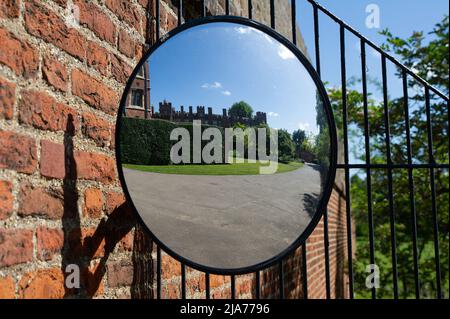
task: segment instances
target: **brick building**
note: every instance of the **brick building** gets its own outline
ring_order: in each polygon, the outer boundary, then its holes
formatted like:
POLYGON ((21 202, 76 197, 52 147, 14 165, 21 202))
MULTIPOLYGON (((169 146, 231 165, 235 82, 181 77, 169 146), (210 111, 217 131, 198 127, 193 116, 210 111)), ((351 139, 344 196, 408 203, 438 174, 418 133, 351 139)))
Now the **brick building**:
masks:
POLYGON ((151 118, 153 113, 153 108, 151 107, 150 92, 150 85, 149 64, 147 60, 139 70, 134 80, 133 81, 127 96, 126 105, 126 115, 130 117, 151 118))
MULTIPOLYGON (((64 297, 135 298, 156 298, 156 247, 137 222, 125 202, 116 172, 114 130, 120 96, 128 77, 148 44, 155 40, 155 0, 47 0, 1 0, 0 6, 0 170, 0 298, 60 298, 64 297), (78 264, 81 275, 81 289, 72 289, 65 287, 66 265, 78 264)), ((325 269, 323 220, 306 242, 307 264, 303 264, 301 247, 285 261, 285 297, 292 298, 303 297, 306 293, 301 284, 303 271, 307 266, 308 298, 325 298, 325 269)), ((329 203, 328 212, 331 298, 346 297, 348 279, 345 270, 346 239, 345 196, 338 181, 329 203)), ((181 296, 181 268, 179 263, 163 252, 161 258, 161 298, 177 298, 181 296)), ((186 268, 186 297, 204 298, 206 277, 204 273, 186 268)), ((159 19, 162 33, 177 26, 175 1, 162 0, 159 19)), ((261 297, 277 297, 278 278, 275 268, 261 271, 261 297)), ((227 298, 231 296, 230 277, 210 275, 209 279, 212 298, 227 298)), ((255 273, 236 277, 236 297, 255 297, 255 273)), ((286 35, 290 34, 289 7, 288 0, 277 2, 277 29, 286 35)), ((269 1, 256 1, 253 19, 269 24, 269 1)), ((187 20, 199 16, 199 1, 185 1, 184 16, 187 20)), ((247 16, 246 0, 233 0, 231 14, 247 16)), ((223 14, 224 1, 206 1, 208 14, 223 14)), ((305 52, 305 48, 299 34, 298 46, 305 52)))
MULTIPOLYGON (((159 112, 155 112, 153 105, 148 112, 143 107, 137 107, 134 105, 127 104, 125 111, 125 116, 137 118, 160 119, 178 123, 182 123, 191 122, 195 120, 199 120, 206 124, 224 127, 231 127, 236 124, 239 123, 249 126, 256 126, 262 124, 267 124, 267 116, 265 112, 258 112, 253 116, 249 118, 245 117, 232 116, 227 113, 227 109, 223 109, 221 115, 213 113, 212 107, 208 107, 207 112, 205 112, 205 106, 197 106, 195 113, 193 107, 189 106, 188 110, 184 110, 184 106, 180 106, 180 110, 178 112, 172 105, 172 103, 165 101, 159 103, 159 112)), ((131 97, 132 93, 129 94, 131 97)))

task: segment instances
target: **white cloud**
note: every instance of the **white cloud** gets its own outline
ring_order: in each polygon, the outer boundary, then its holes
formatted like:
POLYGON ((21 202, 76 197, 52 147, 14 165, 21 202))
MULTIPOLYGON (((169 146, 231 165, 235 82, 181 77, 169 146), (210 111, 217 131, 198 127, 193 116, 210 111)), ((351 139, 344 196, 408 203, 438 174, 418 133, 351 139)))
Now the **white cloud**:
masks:
POLYGON ((271 117, 277 117, 280 115, 278 113, 274 112, 268 112, 267 115, 271 117))
POLYGON ((219 82, 215 82, 210 84, 208 83, 206 83, 201 86, 201 88, 208 89, 217 89, 222 88, 222 84, 219 82))
POLYGON ((228 96, 232 95, 231 94, 231 92, 227 90, 223 91, 222 90, 222 94, 228 96))
POLYGON ((252 30, 251 28, 247 27, 236 27, 235 30, 240 34, 247 34, 251 32, 252 30))
POLYGON ((267 34, 266 33, 254 28, 248 27, 236 27, 235 29, 237 33, 242 34, 250 34, 253 32, 262 36, 270 43, 273 43, 273 39, 267 34))
POLYGON ((311 124, 307 123, 299 122, 298 125, 299 129, 303 130, 304 131, 309 131, 310 125, 311 124))
POLYGON ((295 56, 288 48, 281 44, 279 44, 278 53, 278 54, 283 60, 294 59, 295 57, 295 56))

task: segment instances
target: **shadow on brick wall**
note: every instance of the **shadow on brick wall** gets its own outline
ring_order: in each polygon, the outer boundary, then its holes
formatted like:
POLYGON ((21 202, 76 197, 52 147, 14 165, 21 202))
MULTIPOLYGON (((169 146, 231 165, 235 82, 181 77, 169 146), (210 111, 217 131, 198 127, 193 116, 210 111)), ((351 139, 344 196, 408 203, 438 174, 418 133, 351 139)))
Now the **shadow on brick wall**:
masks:
POLYGON ((128 204, 124 203, 115 209, 106 219, 102 219, 95 230, 83 228, 81 224, 78 208, 77 172, 74 154, 73 137, 75 132, 73 115, 69 115, 64 139, 65 157, 65 176, 63 180, 64 212, 62 218, 62 224, 64 235, 64 242, 62 252, 62 261, 61 265, 65 283, 70 273, 66 273, 66 267, 71 264, 78 265, 80 272, 80 288, 68 288, 65 284, 65 298, 91 298, 104 290, 103 281, 107 268, 107 262, 110 255, 114 250, 119 241, 135 227, 135 235, 132 255, 133 267, 133 277, 131 285, 131 297, 138 298, 153 298, 152 285, 153 275, 151 259, 152 241, 144 232, 140 226, 136 227, 137 222, 128 204))

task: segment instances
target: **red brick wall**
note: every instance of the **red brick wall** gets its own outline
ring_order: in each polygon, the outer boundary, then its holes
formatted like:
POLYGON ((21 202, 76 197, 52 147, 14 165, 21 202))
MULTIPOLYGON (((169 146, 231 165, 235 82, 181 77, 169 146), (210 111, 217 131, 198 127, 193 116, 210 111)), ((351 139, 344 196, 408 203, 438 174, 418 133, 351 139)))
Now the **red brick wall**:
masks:
MULTIPOLYGON (((155 19, 148 20, 146 11, 154 12, 154 1, 140 0, 100 0, 96 1, 72 0, 0 0, 0 280, 0 298, 60 298, 64 297, 141 298, 155 298, 155 246, 137 223, 124 202, 115 167, 114 150, 114 126, 119 100, 128 76, 141 56, 147 39, 155 39, 155 19), (81 273, 81 289, 68 289, 63 285, 67 275, 64 270, 68 264, 79 264, 81 273), (72 2, 80 8, 79 26, 68 23, 66 6, 72 2)), ((341 291, 345 284, 342 253, 345 240, 345 201, 335 193, 331 202, 329 217, 332 296, 345 296, 341 291)), ((309 297, 324 298, 323 233, 321 223, 308 241, 308 267, 309 297)), ((163 298, 180 298, 181 275, 179 263, 163 254, 162 264, 163 298)), ((298 251, 286 264, 286 297, 302 297, 300 255, 298 251)), ((205 275, 187 268, 187 297, 204 298, 205 275)), ((210 276, 211 296, 217 298, 230 298, 230 277, 210 276)), ((277 271, 266 270, 261 276, 263 297, 277 297, 277 271)), ((236 294, 241 297, 254 297, 255 282, 253 274, 236 277, 236 294)), ((161 1, 161 27, 166 31, 176 26, 176 19, 171 6, 161 1)))

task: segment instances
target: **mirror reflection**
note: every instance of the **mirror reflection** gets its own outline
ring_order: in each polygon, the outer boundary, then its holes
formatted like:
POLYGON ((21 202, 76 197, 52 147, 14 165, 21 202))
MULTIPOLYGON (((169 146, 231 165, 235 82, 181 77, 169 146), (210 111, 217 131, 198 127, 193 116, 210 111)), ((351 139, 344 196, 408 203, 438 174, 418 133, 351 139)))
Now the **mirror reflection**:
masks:
POLYGON ((160 241, 178 255, 200 265, 221 269, 235 269, 251 266, 268 260, 283 252, 303 233, 317 212, 317 207, 325 188, 330 162, 330 134, 326 114, 315 83, 305 67, 289 49, 269 35, 255 28, 239 24, 226 22, 206 24, 190 28, 170 38, 152 53, 139 69, 126 96, 126 103, 121 108, 119 138, 121 163, 125 184, 134 205, 145 224, 160 241))

